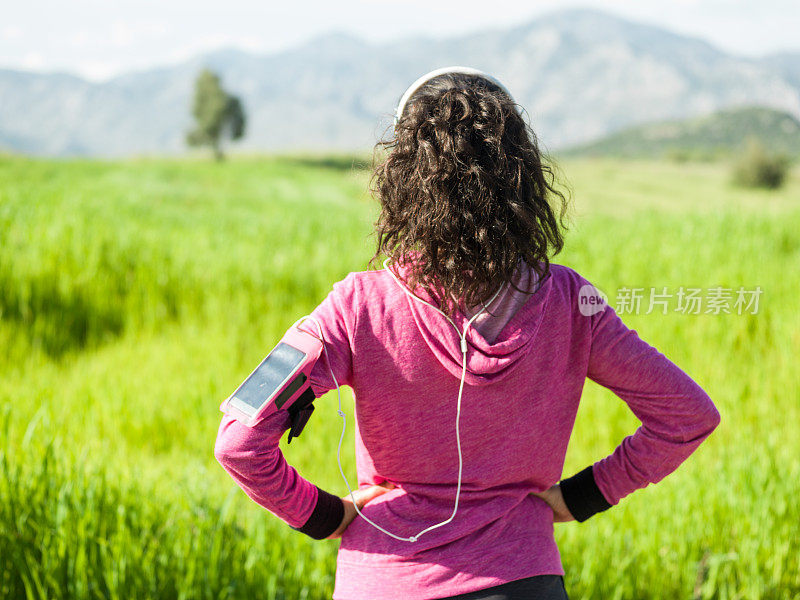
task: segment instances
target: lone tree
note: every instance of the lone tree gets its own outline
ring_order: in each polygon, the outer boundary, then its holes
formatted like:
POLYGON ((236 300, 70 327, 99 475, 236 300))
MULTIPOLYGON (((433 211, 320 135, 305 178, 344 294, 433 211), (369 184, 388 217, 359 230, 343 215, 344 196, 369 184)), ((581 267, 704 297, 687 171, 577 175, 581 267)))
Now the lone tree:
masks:
POLYGON ((245 130, 246 119, 242 105, 238 97, 229 94, 222 88, 219 76, 207 68, 202 70, 196 78, 192 111, 195 121, 195 127, 187 133, 186 141, 191 146, 202 146, 207 145, 212 148, 216 160, 221 161, 224 157, 221 147, 222 140, 226 138, 233 140, 241 139, 245 130))

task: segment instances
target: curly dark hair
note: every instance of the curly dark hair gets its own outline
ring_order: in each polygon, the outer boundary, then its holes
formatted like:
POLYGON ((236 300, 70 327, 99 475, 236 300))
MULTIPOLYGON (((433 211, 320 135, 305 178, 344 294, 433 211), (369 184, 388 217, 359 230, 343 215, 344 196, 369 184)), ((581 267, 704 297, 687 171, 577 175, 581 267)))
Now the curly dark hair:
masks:
POLYGON ((440 289, 442 309, 452 317, 459 301, 466 307, 484 304, 501 284, 510 281, 521 259, 532 266, 540 281, 549 276, 550 258, 561 250, 569 197, 556 187, 554 168, 543 162, 535 134, 517 111, 517 104, 495 84, 484 77, 449 72, 430 79, 411 96, 391 138, 375 143, 370 191, 378 196, 382 210, 374 225, 378 248, 368 264, 372 266, 382 253, 393 263, 410 265, 406 283, 412 290, 420 284, 433 298, 440 289), (375 151, 381 148, 390 151, 376 167, 375 151))

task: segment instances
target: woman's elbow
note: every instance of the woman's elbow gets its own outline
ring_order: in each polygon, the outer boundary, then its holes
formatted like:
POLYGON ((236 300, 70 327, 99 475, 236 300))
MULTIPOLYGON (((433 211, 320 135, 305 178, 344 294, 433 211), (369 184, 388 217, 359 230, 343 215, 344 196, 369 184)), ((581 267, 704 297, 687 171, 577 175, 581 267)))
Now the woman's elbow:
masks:
POLYGON ((226 415, 221 422, 214 448, 214 456, 227 472, 247 473, 252 472, 269 472, 275 468, 280 459, 280 453, 277 442, 272 442, 269 438, 265 438, 261 431, 244 426, 231 417, 226 415))
POLYGON ((237 449, 229 436, 225 436, 221 431, 217 438, 214 447, 214 456, 221 466, 227 470, 231 469, 237 461, 236 458, 241 455, 241 451, 237 449))
POLYGON ((249 454, 249 449, 245 439, 240 430, 242 426, 234 419, 225 414, 220 424, 214 447, 214 455, 217 461, 227 470, 239 462, 249 454))
POLYGON ((696 396, 696 403, 693 403, 691 410, 683 413, 680 422, 679 435, 673 440, 694 446, 705 440, 717 428, 721 421, 721 414, 708 395, 702 392, 702 396, 696 396))
POLYGON ((702 396, 703 410, 699 414, 697 421, 697 426, 695 432, 695 437, 704 438, 708 437, 719 425, 721 421, 721 414, 708 394, 702 391, 702 396))
POLYGON ((721 422, 721 415, 714 403, 709 400, 710 404, 708 414, 708 418, 709 434, 718 427, 721 422))
POLYGON ((217 436, 214 448, 214 455, 217 461, 224 467, 230 462, 230 458, 232 455, 231 449, 228 444, 228 440, 221 434, 217 436))

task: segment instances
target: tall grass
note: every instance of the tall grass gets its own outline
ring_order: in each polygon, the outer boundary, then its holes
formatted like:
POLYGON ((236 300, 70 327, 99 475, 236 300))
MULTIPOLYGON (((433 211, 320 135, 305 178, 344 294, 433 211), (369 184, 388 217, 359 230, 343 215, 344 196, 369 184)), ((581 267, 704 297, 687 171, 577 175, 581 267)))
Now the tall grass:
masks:
MULTIPOLYGON (((0 404, 4 411, 0 455, 0 596, 11 598, 161 597, 166 598, 330 598, 338 541, 314 541, 294 531, 247 499, 213 460, 212 449, 219 418, 218 405, 268 351, 290 323, 310 311, 347 272, 367 268, 375 206, 366 194, 367 172, 348 168, 346 160, 239 159, 220 165, 185 161, 63 162, 0 158, 0 404)), ((574 267, 612 296, 618 287, 762 287, 758 314, 624 314, 624 320, 696 379, 710 393, 722 415, 722 425, 676 473, 584 523, 561 523, 556 529, 570 596, 612 598, 800 598, 800 543, 798 536, 800 374, 794 358, 800 351, 796 274, 800 266, 800 183, 794 176, 779 193, 737 189, 720 165, 575 161, 562 164, 575 192, 576 210, 565 253, 555 260, 574 267)), ((589 382, 585 390, 564 469, 565 477, 609 453, 639 422, 616 396, 589 382)), ((281 448, 303 475, 328 490, 346 493, 334 456, 340 428, 333 395, 319 404, 299 443, 281 448)), ((345 390, 349 445, 342 462, 352 480, 352 396, 345 390)))
POLYGON ((0 589, 7 598, 126 598, 203 599, 259 597, 265 594, 275 598, 317 597, 324 594, 327 580, 323 574, 307 579, 305 569, 316 561, 330 567, 330 557, 316 556, 307 548, 286 553, 283 547, 269 543, 276 527, 263 520, 246 527, 233 511, 232 494, 222 503, 214 502, 202 494, 158 493, 139 484, 135 478, 120 480, 100 461, 85 455, 73 456, 74 448, 65 448, 62 440, 40 439, 37 430, 31 428, 14 452, 9 447, 8 410, 5 435, 0 453, 0 524, 0 589), (32 459, 20 460, 20 453, 32 459))

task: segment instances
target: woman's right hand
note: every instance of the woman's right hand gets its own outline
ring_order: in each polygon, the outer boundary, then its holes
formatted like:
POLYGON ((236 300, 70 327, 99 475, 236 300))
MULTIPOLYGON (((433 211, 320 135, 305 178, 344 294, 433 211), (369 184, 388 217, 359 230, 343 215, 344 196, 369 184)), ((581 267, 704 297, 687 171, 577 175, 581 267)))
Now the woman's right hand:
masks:
MULTIPOLYGON (((360 511, 368 502, 381 495, 395 488, 394 484, 385 480, 383 483, 365 488, 354 490, 353 496, 360 511)), ((351 522, 357 517, 357 512, 354 504, 349 494, 346 496, 342 497, 345 511, 344 516, 340 525, 327 539, 341 538, 351 522)))
POLYGON ((563 497, 559 484, 557 483, 541 493, 532 492, 530 493, 544 500, 549 505, 553 512, 554 518, 554 522, 566 522, 576 520, 570 512, 565 503, 563 497))

